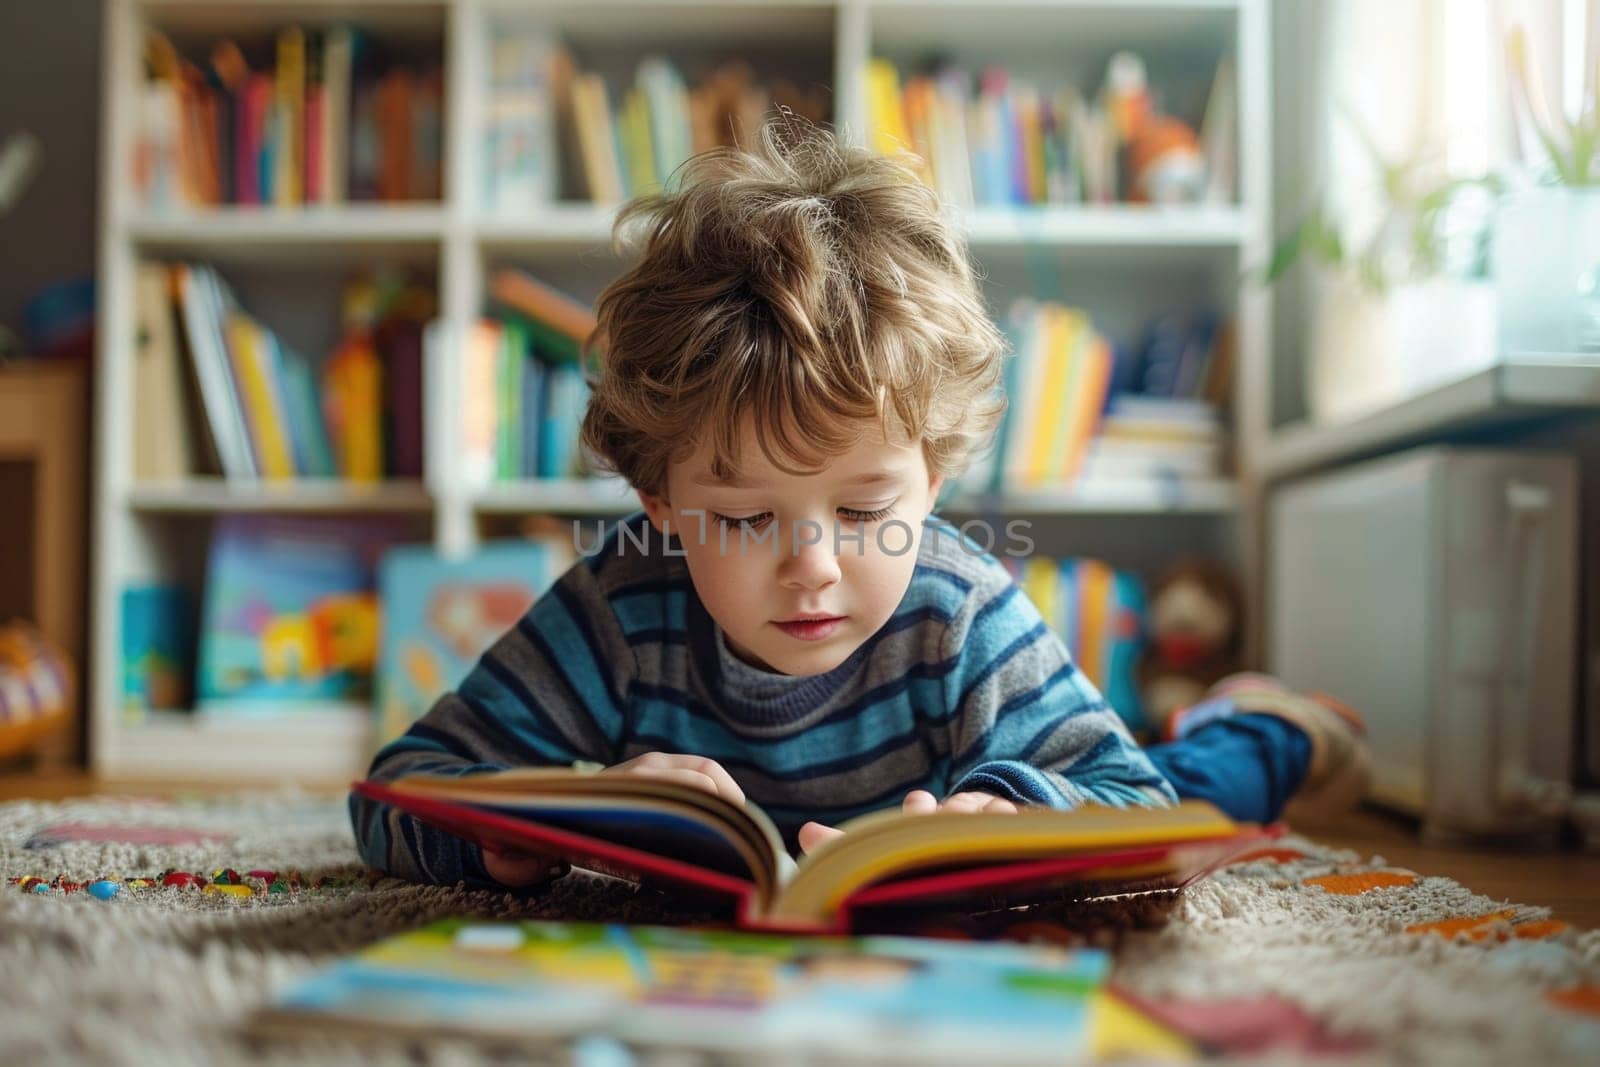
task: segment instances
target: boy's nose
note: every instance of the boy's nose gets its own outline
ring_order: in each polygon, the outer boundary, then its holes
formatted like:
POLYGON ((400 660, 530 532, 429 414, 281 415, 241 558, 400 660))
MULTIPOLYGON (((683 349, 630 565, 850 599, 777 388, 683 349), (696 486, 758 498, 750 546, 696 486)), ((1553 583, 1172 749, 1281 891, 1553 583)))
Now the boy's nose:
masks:
POLYGON ((839 563, 826 536, 818 543, 808 543, 808 535, 802 530, 798 538, 792 537, 783 547, 779 576, 781 583, 791 588, 820 589, 836 584, 841 575, 839 563))

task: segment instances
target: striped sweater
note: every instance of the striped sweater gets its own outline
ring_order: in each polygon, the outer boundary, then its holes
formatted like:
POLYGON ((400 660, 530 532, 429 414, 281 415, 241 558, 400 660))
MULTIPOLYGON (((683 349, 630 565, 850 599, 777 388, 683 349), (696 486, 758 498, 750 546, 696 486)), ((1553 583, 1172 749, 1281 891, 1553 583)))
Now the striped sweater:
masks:
MULTIPOLYGON (((890 620, 843 663, 825 674, 797 678, 759 670, 734 657, 695 593, 683 558, 659 550, 645 555, 613 532, 595 554, 579 561, 488 651, 458 687, 374 759, 369 776, 382 782, 415 772, 465 774, 513 766, 621 762, 650 751, 689 753, 715 758, 776 822, 792 846, 799 826, 812 818, 828 824, 899 803, 908 790, 926 789, 938 796, 978 789, 1020 802, 1066 808, 1088 801, 1117 806, 1172 802, 1172 791, 1002 566, 941 520, 928 521, 909 589, 890 620)), ((364 860, 403 878, 439 883, 488 883, 478 848, 383 805, 352 795, 350 812, 364 860)), ((642 528, 643 514, 625 520, 642 528)))

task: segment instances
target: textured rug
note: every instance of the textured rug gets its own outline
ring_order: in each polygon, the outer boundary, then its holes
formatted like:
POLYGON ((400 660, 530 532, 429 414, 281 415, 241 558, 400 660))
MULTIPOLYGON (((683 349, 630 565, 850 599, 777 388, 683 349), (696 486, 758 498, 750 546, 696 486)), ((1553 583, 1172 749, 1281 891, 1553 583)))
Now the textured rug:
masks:
MULTIPOLYGON (((302 795, 255 795, 157 802, 116 798, 0 806, 0 1063, 430 1063, 628 1061, 621 1047, 501 1051, 457 1040, 361 1042, 341 1037, 259 1038, 243 1024, 282 986, 333 956, 438 918, 455 916, 681 922, 703 919, 662 897, 615 881, 574 874, 531 898, 370 878, 355 856, 343 805, 302 795)), ((1230 1060, 1263 1053, 1276 1062, 1600 1063, 1600 932, 1568 929, 1540 909, 1483 898, 1447 879, 1421 876, 1291 836, 1233 865, 1165 905, 1047 906, 943 930, 947 936, 993 935, 1106 945, 1117 953, 1116 984, 1131 997, 1230 1060)))

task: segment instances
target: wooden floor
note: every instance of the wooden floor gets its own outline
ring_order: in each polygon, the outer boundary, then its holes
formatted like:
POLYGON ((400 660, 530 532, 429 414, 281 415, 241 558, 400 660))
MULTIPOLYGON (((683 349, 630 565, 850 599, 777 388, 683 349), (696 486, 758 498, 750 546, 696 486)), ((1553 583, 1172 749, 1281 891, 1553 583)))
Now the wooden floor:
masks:
MULTIPOLYGON (((1480 847, 1440 846, 1422 843, 1415 824, 1381 811, 1363 809, 1349 814, 1333 824, 1304 829, 1306 835, 1324 844, 1354 850, 1365 856, 1380 855, 1389 864, 1425 874, 1446 876, 1496 900, 1551 906, 1556 917, 1583 928, 1600 927, 1600 854, 1570 850, 1522 852, 1480 847)), ((155 786, 101 782, 83 773, 0 773, 0 799, 57 799, 100 792, 145 794, 217 789, 213 783, 155 786)))

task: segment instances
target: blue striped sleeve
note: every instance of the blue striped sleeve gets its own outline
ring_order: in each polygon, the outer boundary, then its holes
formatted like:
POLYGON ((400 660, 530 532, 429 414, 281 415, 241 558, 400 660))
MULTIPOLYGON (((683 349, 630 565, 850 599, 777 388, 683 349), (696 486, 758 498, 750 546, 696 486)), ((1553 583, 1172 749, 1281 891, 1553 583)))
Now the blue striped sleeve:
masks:
POLYGON ((1015 583, 997 576, 974 594, 946 632, 944 654, 955 662, 945 681, 947 703, 957 711, 953 718, 951 792, 984 791, 1022 803, 1068 808, 1088 802, 1115 806, 1168 804, 1176 799, 1171 787, 1130 736, 1123 722, 1086 677, 1074 666, 1064 645, 1015 583))
MULTIPOLYGON (((633 653, 591 567, 580 560, 485 654, 454 691, 446 694, 402 736, 381 749, 370 767, 368 778, 382 783, 418 773, 461 775, 519 766, 567 765, 580 759, 612 763, 622 735, 627 695, 636 670, 633 653)), ((438 884, 489 884, 478 848, 383 805, 354 794, 350 798, 351 817, 359 849, 367 863, 400 877, 438 884)))

